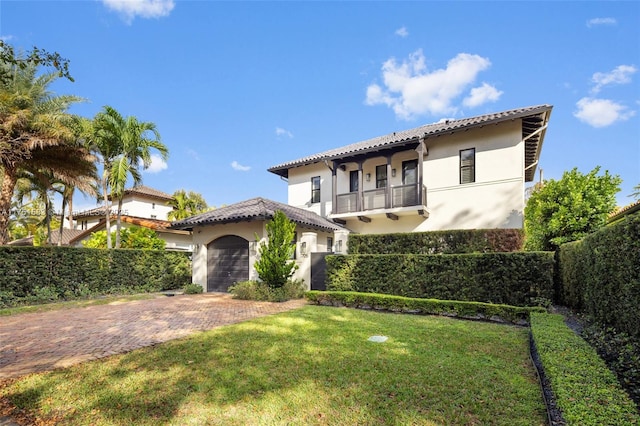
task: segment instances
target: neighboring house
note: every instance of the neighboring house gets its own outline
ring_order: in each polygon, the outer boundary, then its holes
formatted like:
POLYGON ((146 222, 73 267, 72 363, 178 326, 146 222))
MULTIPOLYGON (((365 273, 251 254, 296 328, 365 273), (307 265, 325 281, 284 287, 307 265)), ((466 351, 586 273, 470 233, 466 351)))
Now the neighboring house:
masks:
POLYGON ((359 233, 413 232, 452 229, 507 228, 522 228, 523 220, 525 182, 533 181, 552 106, 539 105, 457 120, 452 119, 386 135, 272 166, 269 171, 288 180, 288 204, 309 210, 359 233))
MULTIPOLYGON (((156 231, 157 235, 166 242, 166 249, 173 250, 192 251, 191 236, 189 232, 170 229, 171 222, 168 221, 168 215, 172 208, 168 203, 174 197, 161 191, 143 185, 139 185, 125 191, 123 198, 121 219, 122 227, 137 226, 148 228, 156 231)), ((74 214, 74 229, 81 232, 70 240, 69 245, 81 247, 83 241, 89 239, 92 233, 105 230, 106 226, 105 207, 99 207, 74 214)), ((115 231, 116 225, 117 200, 113 200, 110 220, 111 232, 115 231)), ((64 225, 69 226, 68 222, 64 225)))
MULTIPOLYGON (((191 233, 187 231, 176 230, 171 228, 172 222, 164 220, 143 218, 123 215, 121 218, 121 225, 123 229, 132 226, 142 227, 154 230, 159 238, 165 241, 167 250, 184 251, 192 251, 193 246, 191 233)), ((69 241, 69 245, 79 247, 83 247, 82 242, 89 239, 94 232, 103 231, 106 229, 106 220, 103 216, 98 222, 90 228, 83 231, 69 241)), ((116 216, 112 215, 110 224, 112 232, 116 230, 116 216)))
POLYGON ((275 211, 282 211, 291 220, 296 223, 296 238, 292 243, 296 243, 295 261, 299 268, 293 278, 304 280, 310 286, 312 274, 312 258, 314 254, 337 251, 346 246, 347 231, 341 226, 312 212, 285 204, 262 198, 255 198, 200 214, 172 224, 172 229, 192 232, 194 246, 193 257, 193 282, 202 285, 206 291, 227 291, 228 287, 237 282, 259 278, 253 266, 258 255, 260 243, 266 240, 265 223, 272 219, 275 211))
MULTIPOLYGON (((167 204, 173 197, 170 195, 147 186, 139 185, 125 191, 123 198, 122 211, 122 215, 141 218, 156 219, 166 221, 168 220, 168 214, 173 208, 167 204)), ((80 212, 74 214, 74 220, 73 229, 86 230, 93 227, 105 218, 105 207, 100 207, 80 212)), ((117 200, 112 200, 113 204, 111 208, 114 215, 117 211, 117 200)), ((65 227, 69 227, 69 223, 65 223, 65 227)))

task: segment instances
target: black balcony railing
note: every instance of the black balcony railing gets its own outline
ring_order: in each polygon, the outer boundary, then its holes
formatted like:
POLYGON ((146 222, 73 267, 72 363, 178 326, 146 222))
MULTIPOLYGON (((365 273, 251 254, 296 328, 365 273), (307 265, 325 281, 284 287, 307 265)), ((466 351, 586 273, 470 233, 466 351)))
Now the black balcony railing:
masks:
POLYGON ((335 210, 337 214, 351 213, 355 212, 390 208, 407 207, 420 205, 426 205, 426 186, 417 184, 410 184, 363 191, 362 195, 362 199, 359 207, 357 192, 346 193, 337 195, 337 205, 335 210), (419 190, 422 190, 422 201, 420 204, 419 190), (387 193, 391 202, 387 203, 387 193))

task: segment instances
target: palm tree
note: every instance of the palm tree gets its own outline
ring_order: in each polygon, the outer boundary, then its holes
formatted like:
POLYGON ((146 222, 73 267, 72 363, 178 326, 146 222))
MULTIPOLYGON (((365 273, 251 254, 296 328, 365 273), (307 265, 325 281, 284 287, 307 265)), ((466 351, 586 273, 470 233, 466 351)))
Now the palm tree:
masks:
POLYGON ((173 221, 177 220, 181 220, 186 218, 209 210, 208 206, 201 194, 193 191, 188 192, 183 189, 180 189, 173 194, 173 199, 167 203, 174 209, 168 213, 168 219, 173 221))
MULTIPOLYGON (((56 95, 49 90, 49 86, 59 77, 59 73, 36 74, 37 67, 30 62, 25 67, 0 62, 0 66, 9 77, 0 81, 0 169, 2 169, 2 187, 0 191, 0 244, 6 244, 8 240, 8 227, 11 202, 19 172, 25 169, 47 171, 61 180, 77 175, 76 165, 68 160, 77 154, 84 160, 89 159, 87 150, 75 144, 77 139, 73 130, 75 118, 66 112, 70 105, 83 100, 79 97, 66 95, 56 95)), ((91 173, 96 167, 92 162, 83 164, 84 170, 91 173)))
MULTIPOLYGON (((137 117, 129 116, 125 118, 112 107, 105 106, 102 112, 98 114, 94 120, 94 139, 103 160, 102 190, 107 210, 107 229, 111 229, 109 218, 110 213, 108 197, 110 187, 111 199, 118 199, 116 234, 115 248, 120 248, 120 236, 122 201, 129 176, 133 178, 134 184, 139 184, 142 180, 140 165, 145 169, 151 165, 151 149, 156 149, 166 161, 168 154, 168 149, 160 140, 160 135, 154 123, 138 121, 137 117)), ((107 233, 107 247, 111 247, 110 235, 107 233)))

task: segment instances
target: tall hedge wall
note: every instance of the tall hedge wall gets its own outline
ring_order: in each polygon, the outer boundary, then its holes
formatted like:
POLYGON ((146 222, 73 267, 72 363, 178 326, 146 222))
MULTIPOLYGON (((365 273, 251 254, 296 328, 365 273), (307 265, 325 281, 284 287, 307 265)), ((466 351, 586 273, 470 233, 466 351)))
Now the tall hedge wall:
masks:
POLYGON ((640 337, 640 213, 635 213, 588 236, 580 241, 564 244, 559 248, 559 259, 560 293, 564 304, 583 311, 599 322, 636 337, 640 337))
POLYGON ((41 299, 70 299, 90 295, 140 291, 157 291, 179 288, 191 282, 191 268, 188 254, 168 251, 144 250, 113 250, 59 247, 18 247, 0 246, 0 307, 17 305, 41 299))
POLYGON ((328 290, 366 292, 390 294, 408 297, 484 302, 522 306, 534 306, 544 301, 550 302, 553 297, 554 254, 550 252, 522 252, 518 253, 500 253, 437 255, 353 255, 339 256, 333 255, 327 257, 327 276, 328 290))
POLYGON ((354 234, 349 234, 348 247, 350 254, 453 254, 521 251, 523 245, 524 237, 522 229, 481 229, 479 230, 457 230, 435 231, 417 233, 371 234, 364 235, 354 234))

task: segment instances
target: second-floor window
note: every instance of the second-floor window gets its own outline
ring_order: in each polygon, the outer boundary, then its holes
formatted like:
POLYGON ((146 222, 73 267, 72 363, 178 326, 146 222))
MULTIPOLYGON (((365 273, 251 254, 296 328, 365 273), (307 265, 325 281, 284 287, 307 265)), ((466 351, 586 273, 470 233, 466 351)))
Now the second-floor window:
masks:
POLYGON ((471 149, 460 150, 460 183, 462 184, 475 182, 475 148, 469 148, 471 149))
POLYGON ((311 178, 311 202, 314 203, 319 203, 320 201, 320 187, 321 189, 320 180, 320 176, 316 176, 311 178))
POLYGON ((385 165, 378 165, 380 166, 376 166, 376 188, 383 188, 387 186, 387 166, 385 165))

